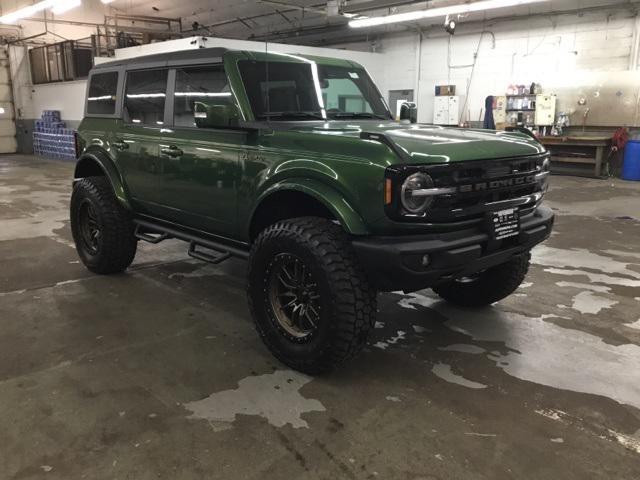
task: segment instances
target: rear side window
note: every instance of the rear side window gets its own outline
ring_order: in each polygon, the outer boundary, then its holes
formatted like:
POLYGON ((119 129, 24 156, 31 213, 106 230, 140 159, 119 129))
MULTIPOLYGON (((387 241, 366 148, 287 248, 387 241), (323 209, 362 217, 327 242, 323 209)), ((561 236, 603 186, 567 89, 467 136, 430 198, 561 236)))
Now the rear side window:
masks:
POLYGON ((115 113, 118 76, 118 72, 107 72, 109 73, 92 74, 88 91, 87 106, 87 114, 94 114, 111 115, 115 113))
POLYGON ((127 72, 124 108, 125 121, 131 122, 136 124, 153 125, 162 125, 163 123, 168 71, 164 69, 127 72))
POLYGON ((176 81, 174 95, 174 126, 196 127, 195 114, 195 104, 200 103, 207 105, 217 105, 233 103, 233 98, 230 91, 226 75, 222 65, 214 66, 180 68, 176 70, 176 81))

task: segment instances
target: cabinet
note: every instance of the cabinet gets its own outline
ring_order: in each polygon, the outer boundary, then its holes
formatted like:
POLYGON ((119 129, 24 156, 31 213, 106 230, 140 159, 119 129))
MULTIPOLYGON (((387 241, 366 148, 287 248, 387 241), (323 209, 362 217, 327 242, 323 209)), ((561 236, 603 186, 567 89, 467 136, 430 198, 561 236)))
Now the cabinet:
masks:
POLYGON ((500 125, 504 126, 506 119, 506 109, 507 101, 506 96, 495 96, 494 99, 493 112, 494 122, 496 126, 500 125))
POLYGON ((459 121, 460 97, 458 96, 436 96, 434 99, 434 110, 433 123, 437 125, 457 125, 459 121))
POLYGON ((536 95, 535 114, 535 126, 552 126, 555 121, 556 99, 556 95, 536 95))

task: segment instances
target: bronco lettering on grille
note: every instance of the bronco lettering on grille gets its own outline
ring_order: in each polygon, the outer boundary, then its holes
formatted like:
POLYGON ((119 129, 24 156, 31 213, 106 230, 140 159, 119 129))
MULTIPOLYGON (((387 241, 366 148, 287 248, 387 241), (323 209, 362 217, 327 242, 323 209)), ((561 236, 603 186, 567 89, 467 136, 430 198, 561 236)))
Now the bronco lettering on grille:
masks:
POLYGON ((459 192, 471 192, 484 191, 508 187, 524 185, 535 183, 535 175, 529 175, 513 178, 501 179, 485 182, 481 182, 473 184, 462 185, 458 187, 459 192))

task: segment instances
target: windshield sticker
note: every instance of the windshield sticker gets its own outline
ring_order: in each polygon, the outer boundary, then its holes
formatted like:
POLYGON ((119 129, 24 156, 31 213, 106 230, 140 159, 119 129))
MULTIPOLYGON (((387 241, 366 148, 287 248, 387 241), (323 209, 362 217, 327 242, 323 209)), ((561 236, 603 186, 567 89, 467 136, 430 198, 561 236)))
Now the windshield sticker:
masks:
POLYGON ((354 79, 358 79, 359 77, 357 73, 355 72, 349 72, 349 76, 354 79))

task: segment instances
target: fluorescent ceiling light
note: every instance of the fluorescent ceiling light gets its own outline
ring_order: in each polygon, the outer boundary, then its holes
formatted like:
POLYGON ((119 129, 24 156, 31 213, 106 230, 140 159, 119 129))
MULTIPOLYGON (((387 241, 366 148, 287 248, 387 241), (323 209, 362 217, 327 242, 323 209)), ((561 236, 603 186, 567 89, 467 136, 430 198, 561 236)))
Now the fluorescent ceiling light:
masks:
POLYGON ((113 2, 114 1, 116 0, 101 0, 101 3, 105 4, 109 4, 113 2))
POLYGON ((57 15, 65 12, 77 7, 81 5, 81 0, 60 0, 51 10, 51 12, 57 15))
POLYGON ((51 9, 55 13, 61 13, 78 6, 81 4, 81 0, 43 0, 32 5, 20 9, 0 17, 0 23, 8 24, 13 23, 21 19, 27 18, 47 9, 51 9))
POLYGON ((408 12, 378 17, 366 18, 349 21, 349 26, 355 28, 376 26, 394 23, 420 20, 427 18, 440 17, 450 15, 478 12, 493 9, 523 5, 542 2, 548 0, 482 0, 475 2, 448 6, 408 12))
POLYGON ((56 0, 44 0, 0 17, 0 23, 13 23, 18 20, 24 18, 31 16, 39 12, 52 7, 57 3, 56 0))

